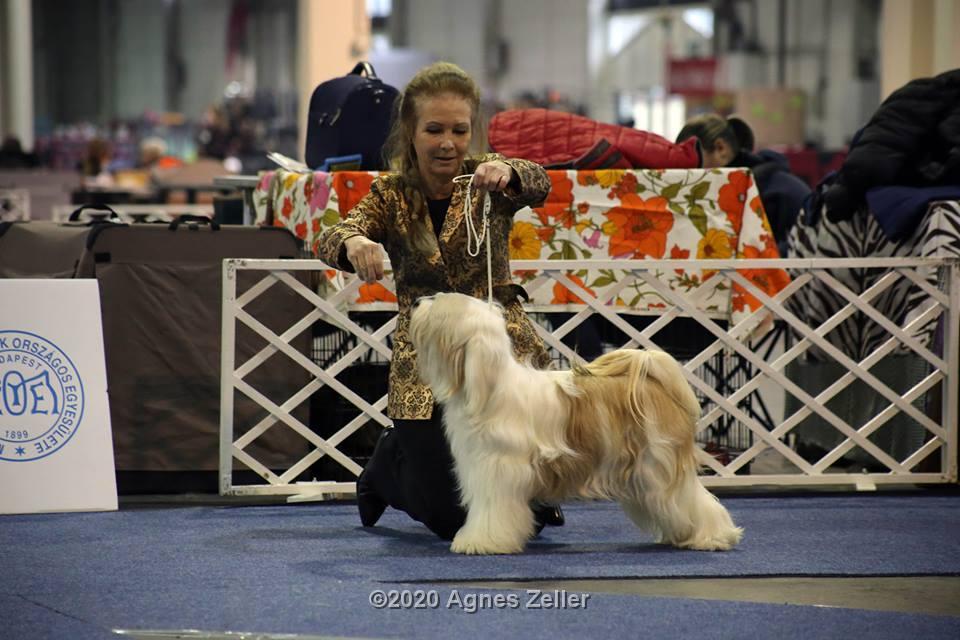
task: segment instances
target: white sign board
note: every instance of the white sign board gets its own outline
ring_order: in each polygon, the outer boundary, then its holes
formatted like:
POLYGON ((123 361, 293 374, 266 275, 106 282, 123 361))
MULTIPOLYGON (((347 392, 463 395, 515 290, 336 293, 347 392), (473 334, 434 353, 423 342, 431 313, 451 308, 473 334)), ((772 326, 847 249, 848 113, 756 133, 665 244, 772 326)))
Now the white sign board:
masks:
POLYGON ((96 280, 0 279, 0 514, 116 510, 118 506, 108 400, 99 292, 96 280))

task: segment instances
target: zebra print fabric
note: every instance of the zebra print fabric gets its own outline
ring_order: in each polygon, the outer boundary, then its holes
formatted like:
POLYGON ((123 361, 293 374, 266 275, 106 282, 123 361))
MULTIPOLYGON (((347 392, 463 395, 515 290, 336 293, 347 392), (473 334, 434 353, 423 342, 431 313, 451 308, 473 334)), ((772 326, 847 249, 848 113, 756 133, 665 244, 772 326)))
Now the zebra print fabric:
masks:
MULTIPOLYGON (((801 218, 789 235, 789 257, 803 258, 924 257, 960 257, 960 202, 933 202, 913 236, 894 242, 884 235, 879 225, 866 209, 861 209, 850 220, 833 223, 822 212, 816 224, 807 226, 801 218)), ((890 337, 886 330, 858 311, 826 335, 828 342, 859 362, 890 337)), ((926 293, 906 278, 902 278, 871 301, 873 306, 901 328, 934 303, 926 293)), ((817 327, 846 305, 846 301, 821 280, 814 280, 788 300, 787 307, 810 326, 817 327)), ((887 272, 884 268, 826 270, 857 295, 867 290, 887 272)), ((923 345, 930 345, 938 319, 910 331, 923 345)), ((923 275, 933 287, 942 286, 937 272, 933 269, 923 275)), ((808 357, 815 360, 828 360, 821 350, 809 349, 808 357)))

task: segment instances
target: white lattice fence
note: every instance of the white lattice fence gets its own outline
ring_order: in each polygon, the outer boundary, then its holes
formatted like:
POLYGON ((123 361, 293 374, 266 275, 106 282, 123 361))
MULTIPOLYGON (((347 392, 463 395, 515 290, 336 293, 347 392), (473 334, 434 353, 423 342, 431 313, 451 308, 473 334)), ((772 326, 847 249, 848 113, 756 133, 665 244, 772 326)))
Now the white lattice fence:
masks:
MULTIPOLYGON (((677 351, 676 337, 661 341, 671 323, 685 321, 680 346, 697 343, 698 351, 682 356, 687 377, 705 405, 698 427, 707 486, 785 486, 851 484, 863 488, 883 484, 949 483, 957 481, 958 339, 960 332, 960 263, 952 259, 881 259, 617 261, 513 261, 513 268, 539 272, 527 289, 561 283, 586 304, 560 308, 571 313, 559 326, 537 325, 544 340, 559 359, 570 363, 580 359, 568 343, 577 328, 599 327, 606 348, 629 346, 677 351), (678 269, 699 269, 726 288, 737 283, 763 305, 734 326, 698 307, 698 289, 689 293, 670 289, 666 275, 678 269), (621 289, 638 283, 664 301, 663 313, 639 323, 629 311, 611 304, 621 289), (773 268, 789 269, 794 280, 772 298, 736 270, 773 268), (624 275, 598 298, 566 274, 584 269, 612 269, 624 275), (843 342, 851 327, 874 337, 869 354, 862 356, 843 342), (844 303, 824 319, 811 311, 821 290, 844 303), (851 269, 870 274, 863 291, 854 291, 837 275, 851 269), (908 312, 889 313, 889 299, 910 292, 908 312), (795 446, 810 438, 825 444, 815 456, 795 446), (906 361, 917 371, 911 379, 895 375, 906 361), (723 442, 732 423, 746 436, 723 442), (843 465, 852 459, 871 463, 852 472, 843 465), (736 375, 730 374, 719 363, 735 363, 736 375), (910 433, 908 449, 901 443, 904 430, 910 433), (822 375, 827 366, 834 377, 822 375)), ((395 320, 393 313, 352 313, 370 307, 354 304, 361 282, 349 274, 330 280, 321 274, 330 268, 315 260, 228 260, 224 262, 221 379, 220 493, 333 495, 353 492, 362 461, 350 453, 352 441, 389 424, 383 385, 371 397, 369 376, 345 376, 362 363, 388 363, 395 320), (271 287, 288 287, 311 303, 312 311, 281 333, 274 333, 248 312, 248 305, 271 287), (244 379, 270 357, 283 357, 310 373, 310 383, 274 399, 244 379), (271 468, 249 453, 250 445, 271 429, 291 429, 303 439, 303 454, 286 469, 271 468), (321 358, 293 347, 290 342, 321 323, 339 342, 321 358), (236 331, 240 323, 260 335, 264 347, 244 362, 236 362, 236 331), (238 393, 258 403, 264 411, 256 425, 235 425, 234 404, 238 393), (236 291, 239 271, 262 272, 264 277, 243 292, 236 291), (313 407, 304 422, 302 407, 321 391, 337 402, 313 407), (252 469, 260 481, 244 484, 234 481, 238 469, 252 469), (318 287, 304 285, 303 271, 314 272, 318 287), (335 405, 345 415, 343 424, 332 420, 335 405), (332 477, 317 477, 321 460, 332 477)))

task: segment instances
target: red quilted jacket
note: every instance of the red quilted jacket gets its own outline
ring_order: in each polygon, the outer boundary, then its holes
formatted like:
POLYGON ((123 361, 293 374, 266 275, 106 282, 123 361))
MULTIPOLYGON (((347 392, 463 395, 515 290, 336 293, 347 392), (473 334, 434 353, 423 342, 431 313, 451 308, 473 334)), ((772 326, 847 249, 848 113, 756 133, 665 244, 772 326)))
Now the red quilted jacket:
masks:
POLYGON ((493 150, 508 157, 528 159, 545 166, 566 167, 578 169, 615 168, 698 168, 701 162, 697 139, 691 138, 677 145, 656 134, 627 127, 601 123, 579 115, 543 109, 522 109, 500 112, 491 119, 489 127, 489 144, 493 150))

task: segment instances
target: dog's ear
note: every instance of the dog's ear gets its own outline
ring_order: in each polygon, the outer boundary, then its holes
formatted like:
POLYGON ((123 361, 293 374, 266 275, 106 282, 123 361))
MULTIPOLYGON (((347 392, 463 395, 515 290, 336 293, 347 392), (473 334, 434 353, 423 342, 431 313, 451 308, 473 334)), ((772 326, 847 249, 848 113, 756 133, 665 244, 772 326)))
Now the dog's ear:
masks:
POLYGON ((458 346, 452 345, 443 340, 442 336, 421 336, 420 347, 417 352, 418 369, 421 380, 431 388, 436 401, 441 402, 445 401, 458 392, 463 386, 464 372, 464 350, 462 345, 458 346))
POLYGON ((510 358, 509 341, 500 340, 498 335, 490 336, 480 333, 470 340, 466 345, 462 353, 464 354, 462 366, 463 377, 462 382, 467 411, 472 412, 479 411, 486 405, 498 382, 505 362, 504 358, 510 358), (504 352, 504 343, 507 347, 507 353, 504 352))

